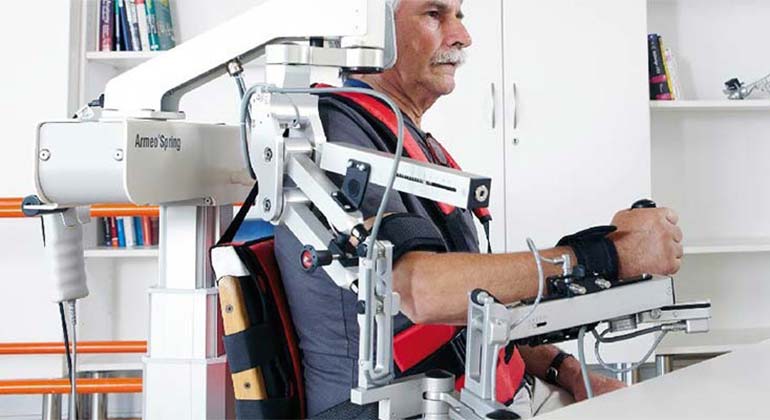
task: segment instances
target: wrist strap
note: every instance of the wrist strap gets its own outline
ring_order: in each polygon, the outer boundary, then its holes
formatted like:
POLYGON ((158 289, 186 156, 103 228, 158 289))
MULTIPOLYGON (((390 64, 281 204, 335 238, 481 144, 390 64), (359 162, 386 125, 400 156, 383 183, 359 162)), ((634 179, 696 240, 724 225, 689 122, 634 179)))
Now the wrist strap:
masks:
POLYGON ((596 273, 608 279, 614 279, 618 278, 619 270, 619 259, 614 243, 605 236, 617 230, 616 226, 596 226, 562 238, 557 244, 557 246, 570 246, 573 250, 577 258, 577 263, 585 268, 588 273, 596 273))
POLYGON ((560 351, 554 358, 549 366, 546 371, 545 377, 545 381, 553 385, 557 385, 557 382, 559 374, 559 369, 564 360, 569 357, 574 357, 570 354, 562 351, 560 351))

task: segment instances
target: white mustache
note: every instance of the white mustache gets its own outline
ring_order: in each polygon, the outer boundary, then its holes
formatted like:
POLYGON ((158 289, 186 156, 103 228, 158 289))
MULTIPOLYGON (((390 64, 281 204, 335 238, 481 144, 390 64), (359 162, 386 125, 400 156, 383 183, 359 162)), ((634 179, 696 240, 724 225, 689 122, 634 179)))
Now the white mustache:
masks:
POLYGON ((452 64, 458 66, 460 66, 464 64, 466 60, 466 53, 464 50, 457 48, 447 50, 443 51, 439 51, 433 59, 431 64, 452 64))

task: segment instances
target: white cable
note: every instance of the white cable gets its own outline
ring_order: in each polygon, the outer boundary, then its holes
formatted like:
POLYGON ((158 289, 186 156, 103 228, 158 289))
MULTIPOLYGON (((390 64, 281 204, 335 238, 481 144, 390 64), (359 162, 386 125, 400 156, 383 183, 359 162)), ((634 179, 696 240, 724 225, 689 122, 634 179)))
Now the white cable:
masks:
POLYGON ((70 300, 68 303, 71 325, 72 364, 72 368, 70 373, 71 389, 69 411, 69 420, 76 420, 77 408, 77 335, 76 300, 70 300))
POLYGON ((581 370, 581 375, 583 379, 587 397, 588 399, 593 398, 593 392, 588 374, 587 365, 585 359, 584 343, 586 327, 584 326, 580 328, 578 335, 578 353, 581 370))
POLYGON ((669 331, 667 330, 662 330, 661 334, 656 339, 653 344, 643 358, 638 363, 633 363, 630 367, 623 369, 615 368, 606 364, 601 357, 599 350, 602 337, 610 330, 608 329, 599 334, 594 329, 592 332, 596 340, 594 349, 597 360, 602 367, 613 373, 626 373, 638 368, 640 366, 649 358, 662 340, 669 331))
POLYGON ((541 257, 531 237, 526 239, 527 244, 535 259, 538 275, 538 292, 534 302, 528 312, 518 320, 513 323, 510 329, 513 329, 521 324, 533 314, 542 299, 545 281, 541 257))

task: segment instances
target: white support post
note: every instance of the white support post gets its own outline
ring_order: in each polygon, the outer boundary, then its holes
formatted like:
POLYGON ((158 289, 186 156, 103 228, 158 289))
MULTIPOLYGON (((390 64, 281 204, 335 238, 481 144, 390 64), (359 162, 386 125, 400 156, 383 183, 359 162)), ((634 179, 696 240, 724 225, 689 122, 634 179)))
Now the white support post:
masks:
POLYGON ((220 340, 221 330, 218 312, 218 298, 209 258, 209 250, 232 218, 232 207, 161 206, 160 223, 160 279, 158 287, 150 290, 150 329, 147 355, 144 359, 144 418, 149 420, 175 418, 196 419, 225 418, 227 411, 227 373, 223 348, 220 340))

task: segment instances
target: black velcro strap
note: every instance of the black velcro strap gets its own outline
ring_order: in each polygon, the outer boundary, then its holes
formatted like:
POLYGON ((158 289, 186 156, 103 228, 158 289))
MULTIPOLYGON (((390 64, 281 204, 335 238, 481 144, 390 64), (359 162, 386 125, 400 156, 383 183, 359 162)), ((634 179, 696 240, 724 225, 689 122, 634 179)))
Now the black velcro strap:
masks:
POLYGON ((572 235, 566 236, 557 243, 557 246, 570 246, 573 250, 577 258, 577 263, 581 265, 590 273, 596 273, 608 279, 617 279, 619 274, 619 260, 616 248, 613 242, 605 236, 617 230, 616 226, 597 226, 579 232, 572 235))
POLYGON ((422 251, 447 252, 447 246, 441 234, 432 222, 418 215, 406 213, 397 213, 385 216, 382 221, 378 235, 378 239, 387 240, 391 242, 394 246, 394 254, 393 258, 394 262, 398 260, 404 254, 411 251, 422 251))
POLYGON ((224 336, 223 339, 230 368, 233 373, 236 373, 260 366, 265 365, 277 357, 276 339, 275 332, 271 326, 266 324, 258 324, 252 326, 245 330, 234 334, 224 336))
POLYGON ((236 400, 236 417, 240 420, 285 419, 295 419, 300 418, 299 402, 297 398, 287 399, 270 398, 263 400, 236 400))
POLYGON ((436 369, 441 369, 453 374, 458 378, 465 374, 466 329, 462 328, 454 337, 425 359, 420 362, 406 371, 398 374, 398 377, 404 377, 427 372, 436 369))

